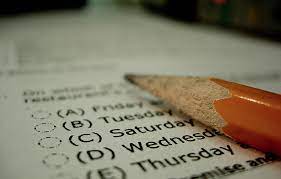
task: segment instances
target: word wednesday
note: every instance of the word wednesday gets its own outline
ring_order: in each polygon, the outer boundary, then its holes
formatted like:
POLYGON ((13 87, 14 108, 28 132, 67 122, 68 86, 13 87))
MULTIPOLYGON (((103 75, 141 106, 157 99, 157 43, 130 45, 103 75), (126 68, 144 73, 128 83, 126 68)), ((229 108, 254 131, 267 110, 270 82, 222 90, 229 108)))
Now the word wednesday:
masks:
POLYGON ((205 159, 206 160, 210 158, 212 158, 224 155, 234 155, 234 152, 230 145, 225 145, 227 146, 222 146, 210 148, 209 149, 205 148, 202 148, 197 151, 170 157, 171 158, 166 158, 155 160, 149 158, 144 160, 130 163, 131 166, 135 166, 141 170, 143 172, 147 172, 150 170, 156 170, 165 168, 169 167, 173 167, 175 166, 184 164, 188 162, 193 162, 205 159))
POLYGON ((206 129, 202 132, 198 132, 188 135, 184 135, 180 137, 163 137, 159 139, 161 140, 154 141, 142 142, 138 141, 137 143, 129 143, 129 145, 122 145, 123 149, 132 153, 138 152, 142 152, 149 149, 154 149, 172 146, 173 145, 183 144, 193 142, 200 140, 205 140, 205 139, 214 137, 219 136, 223 136, 223 134, 219 131, 215 129, 206 129))

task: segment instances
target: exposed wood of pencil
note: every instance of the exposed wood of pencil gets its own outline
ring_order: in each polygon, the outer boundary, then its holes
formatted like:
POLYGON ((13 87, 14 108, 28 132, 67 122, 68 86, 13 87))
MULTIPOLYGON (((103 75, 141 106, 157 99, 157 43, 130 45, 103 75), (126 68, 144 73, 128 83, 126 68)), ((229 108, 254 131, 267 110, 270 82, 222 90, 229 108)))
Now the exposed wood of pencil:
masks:
POLYGON ((181 111, 185 114, 190 116, 195 119, 205 124, 214 128, 219 129, 226 125, 224 121, 214 108, 213 104, 215 100, 226 98, 230 97, 229 91, 221 86, 213 82, 207 78, 191 77, 155 76, 157 75, 126 75, 127 80, 150 92, 154 95, 166 101, 181 111))

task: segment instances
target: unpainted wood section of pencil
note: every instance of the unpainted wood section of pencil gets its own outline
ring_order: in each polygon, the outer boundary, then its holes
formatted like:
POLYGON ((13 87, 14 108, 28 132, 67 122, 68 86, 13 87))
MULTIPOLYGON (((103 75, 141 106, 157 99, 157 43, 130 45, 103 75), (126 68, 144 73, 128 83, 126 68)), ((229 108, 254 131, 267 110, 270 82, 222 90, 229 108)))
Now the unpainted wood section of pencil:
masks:
POLYGON ((229 98, 230 94, 228 90, 206 78, 192 77, 181 77, 167 76, 145 75, 128 75, 126 78, 131 82, 159 97, 174 106, 185 114, 207 125, 217 129, 220 129, 226 125, 225 121, 221 117, 216 111, 213 105, 213 102, 218 99, 229 98))

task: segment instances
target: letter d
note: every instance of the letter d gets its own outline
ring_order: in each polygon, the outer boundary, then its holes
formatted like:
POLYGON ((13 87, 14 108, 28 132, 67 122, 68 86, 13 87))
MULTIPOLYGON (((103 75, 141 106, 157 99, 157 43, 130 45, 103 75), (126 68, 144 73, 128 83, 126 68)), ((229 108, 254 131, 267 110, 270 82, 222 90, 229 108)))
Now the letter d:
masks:
POLYGON ((206 149, 202 148, 201 147, 201 151, 198 153, 201 157, 205 158, 209 158, 212 157, 212 154, 207 151, 206 149))
POLYGON ((163 124, 166 128, 175 128, 175 125, 170 122, 170 121, 167 122, 163 124))
POLYGON ((102 158, 104 155, 104 153, 102 151, 98 150, 89 150, 87 151, 88 157, 91 159, 89 160, 94 160, 102 158))
POLYGON ((166 146, 171 145, 173 144, 169 143, 169 141, 164 137, 161 138, 163 139, 159 140, 159 144, 163 146, 166 146))
POLYGON ((216 135, 214 134, 210 131, 207 129, 205 129, 205 130, 202 134, 207 137, 214 137, 216 135))

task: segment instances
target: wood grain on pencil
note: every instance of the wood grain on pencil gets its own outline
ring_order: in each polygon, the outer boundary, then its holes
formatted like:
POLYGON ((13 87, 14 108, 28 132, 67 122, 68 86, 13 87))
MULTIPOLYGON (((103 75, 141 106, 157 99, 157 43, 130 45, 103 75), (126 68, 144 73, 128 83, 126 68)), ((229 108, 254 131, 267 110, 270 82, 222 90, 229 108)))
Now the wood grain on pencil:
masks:
POLYGON ((187 115, 207 125, 222 131, 227 135, 239 141, 266 152, 273 152, 281 157, 281 95, 269 92, 224 80, 213 78, 187 77, 167 76, 145 75, 126 75, 126 79, 144 89, 150 92, 154 95, 166 101, 187 115))

